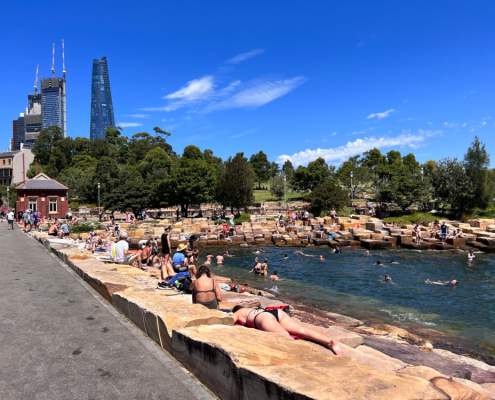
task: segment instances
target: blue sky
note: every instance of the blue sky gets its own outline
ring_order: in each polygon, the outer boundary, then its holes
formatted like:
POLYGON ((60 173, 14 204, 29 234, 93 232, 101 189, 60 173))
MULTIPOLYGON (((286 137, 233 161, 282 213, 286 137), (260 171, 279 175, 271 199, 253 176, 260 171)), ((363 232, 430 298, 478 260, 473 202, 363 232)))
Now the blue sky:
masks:
POLYGON ((28 1, 3 3, 0 17, 2 94, 0 98, 0 149, 6 149, 10 140, 12 119, 25 107, 27 93, 32 89, 35 67, 39 62, 42 76, 49 75, 51 43, 65 39, 68 80, 68 128, 70 136, 89 136, 91 62, 93 58, 107 56, 116 118, 127 136, 159 126, 172 132, 171 142, 178 152, 188 143, 212 150, 225 158, 240 150, 250 154, 263 148, 272 160, 292 159, 298 165, 322 155, 333 164, 376 145, 386 152, 392 148, 414 152, 420 160, 461 157, 475 135, 480 136, 495 160, 495 3, 488 1, 351 1, 187 1, 126 1, 46 2, 28 1))

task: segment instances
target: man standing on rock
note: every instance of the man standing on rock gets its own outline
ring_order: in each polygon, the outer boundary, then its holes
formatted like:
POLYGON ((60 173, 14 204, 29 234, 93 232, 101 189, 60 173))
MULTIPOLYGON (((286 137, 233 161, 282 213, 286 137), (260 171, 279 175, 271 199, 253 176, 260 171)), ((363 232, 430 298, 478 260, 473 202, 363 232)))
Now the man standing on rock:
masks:
POLYGON ((9 228, 13 230, 14 228, 14 222, 15 216, 13 211, 12 210, 9 210, 8 214, 7 212, 7 220, 9 228))

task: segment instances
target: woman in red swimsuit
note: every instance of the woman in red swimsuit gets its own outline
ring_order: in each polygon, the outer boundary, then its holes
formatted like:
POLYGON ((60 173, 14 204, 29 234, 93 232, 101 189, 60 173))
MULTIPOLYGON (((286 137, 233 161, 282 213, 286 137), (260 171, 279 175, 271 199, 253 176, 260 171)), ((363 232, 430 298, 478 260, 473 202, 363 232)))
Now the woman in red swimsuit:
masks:
POLYGON ((282 310, 266 310, 262 308, 253 308, 238 305, 233 308, 235 323, 244 326, 257 329, 268 332, 280 333, 289 337, 293 338, 294 336, 315 342, 329 348, 334 353, 337 355, 341 354, 341 348, 337 341, 329 338, 324 334, 316 330, 306 326, 301 325, 298 321, 292 318, 282 310))

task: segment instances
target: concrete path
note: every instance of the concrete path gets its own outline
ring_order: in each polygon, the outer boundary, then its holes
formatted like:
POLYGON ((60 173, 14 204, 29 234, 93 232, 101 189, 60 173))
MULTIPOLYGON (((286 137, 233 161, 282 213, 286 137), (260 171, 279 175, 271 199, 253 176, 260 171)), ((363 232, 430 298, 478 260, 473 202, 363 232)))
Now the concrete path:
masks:
POLYGON ((6 222, 0 222, 0 399, 63 400, 189 399, 214 399, 212 395, 174 359, 138 330, 78 277, 72 270, 62 264, 41 245, 18 230, 8 232, 6 222))

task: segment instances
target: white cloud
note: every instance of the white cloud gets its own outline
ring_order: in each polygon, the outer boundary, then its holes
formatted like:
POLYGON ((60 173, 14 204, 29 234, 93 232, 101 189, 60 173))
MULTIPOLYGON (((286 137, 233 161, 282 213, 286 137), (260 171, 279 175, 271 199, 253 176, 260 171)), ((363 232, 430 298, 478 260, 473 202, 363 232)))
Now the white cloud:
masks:
POLYGON ((228 98, 216 103, 211 104, 205 111, 210 111, 219 109, 240 108, 254 108, 262 106, 273 101, 278 98, 287 94, 299 86, 304 82, 305 78, 300 76, 289 79, 274 81, 269 81, 257 82, 246 88, 239 91, 228 98))
POLYGON ((165 111, 170 112, 191 104, 206 100, 214 93, 214 77, 210 75, 188 81, 183 87, 176 91, 165 95, 163 98, 169 101, 166 105, 158 107, 152 107, 142 108, 143 111, 165 111))
POLYGON ((178 90, 163 97, 169 100, 179 100, 192 101, 197 100, 203 98, 211 93, 214 87, 214 79, 212 75, 208 75, 201 78, 192 80, 187 82, 185 86, 178 90))
POLYGON ((238 64, 252 58, 262 54, 263 52, 264 54, 264 49, 253 49, 253 50, 246 52, 238 54, 235 56, 226 61, 227 64, 238 64))
POLYGON ((396 109, 388 109, 388 110, 381 112, 372 113, 367 116, 366 119, 374 119, 379 120, 384 119, 390 116, 395 110, 396 109))
POLYGON ((133 114, 130 114, 126 115, 126 117, 138 119, 144 119, 149 117, 149 115, 148 114, 144 114, 137 113, 133 114))
POLYGON ((128 128, 144 126, 143 125, 142 123, 134 122, 119 122, 118 121, 117 126, 123 129, 128 128))
POLYGON ((300 165, 304 165, 320 157, 331 163, 339 163, 353 156, 358 155, 373 148, 384 148, 397 146, 416 147, 423 143, 428 138, 441 132, 439 131, 433 131, 419 130, 415 133, 405 132, 397 136, 391 137, 378 137, 360 138, 353 141, 350 141, 343 145, 331 148, 326 148, 308 149, 289 155, 280 155, 277 160, 282 165, 286 160, 290 160, 295 166, 300 165))

